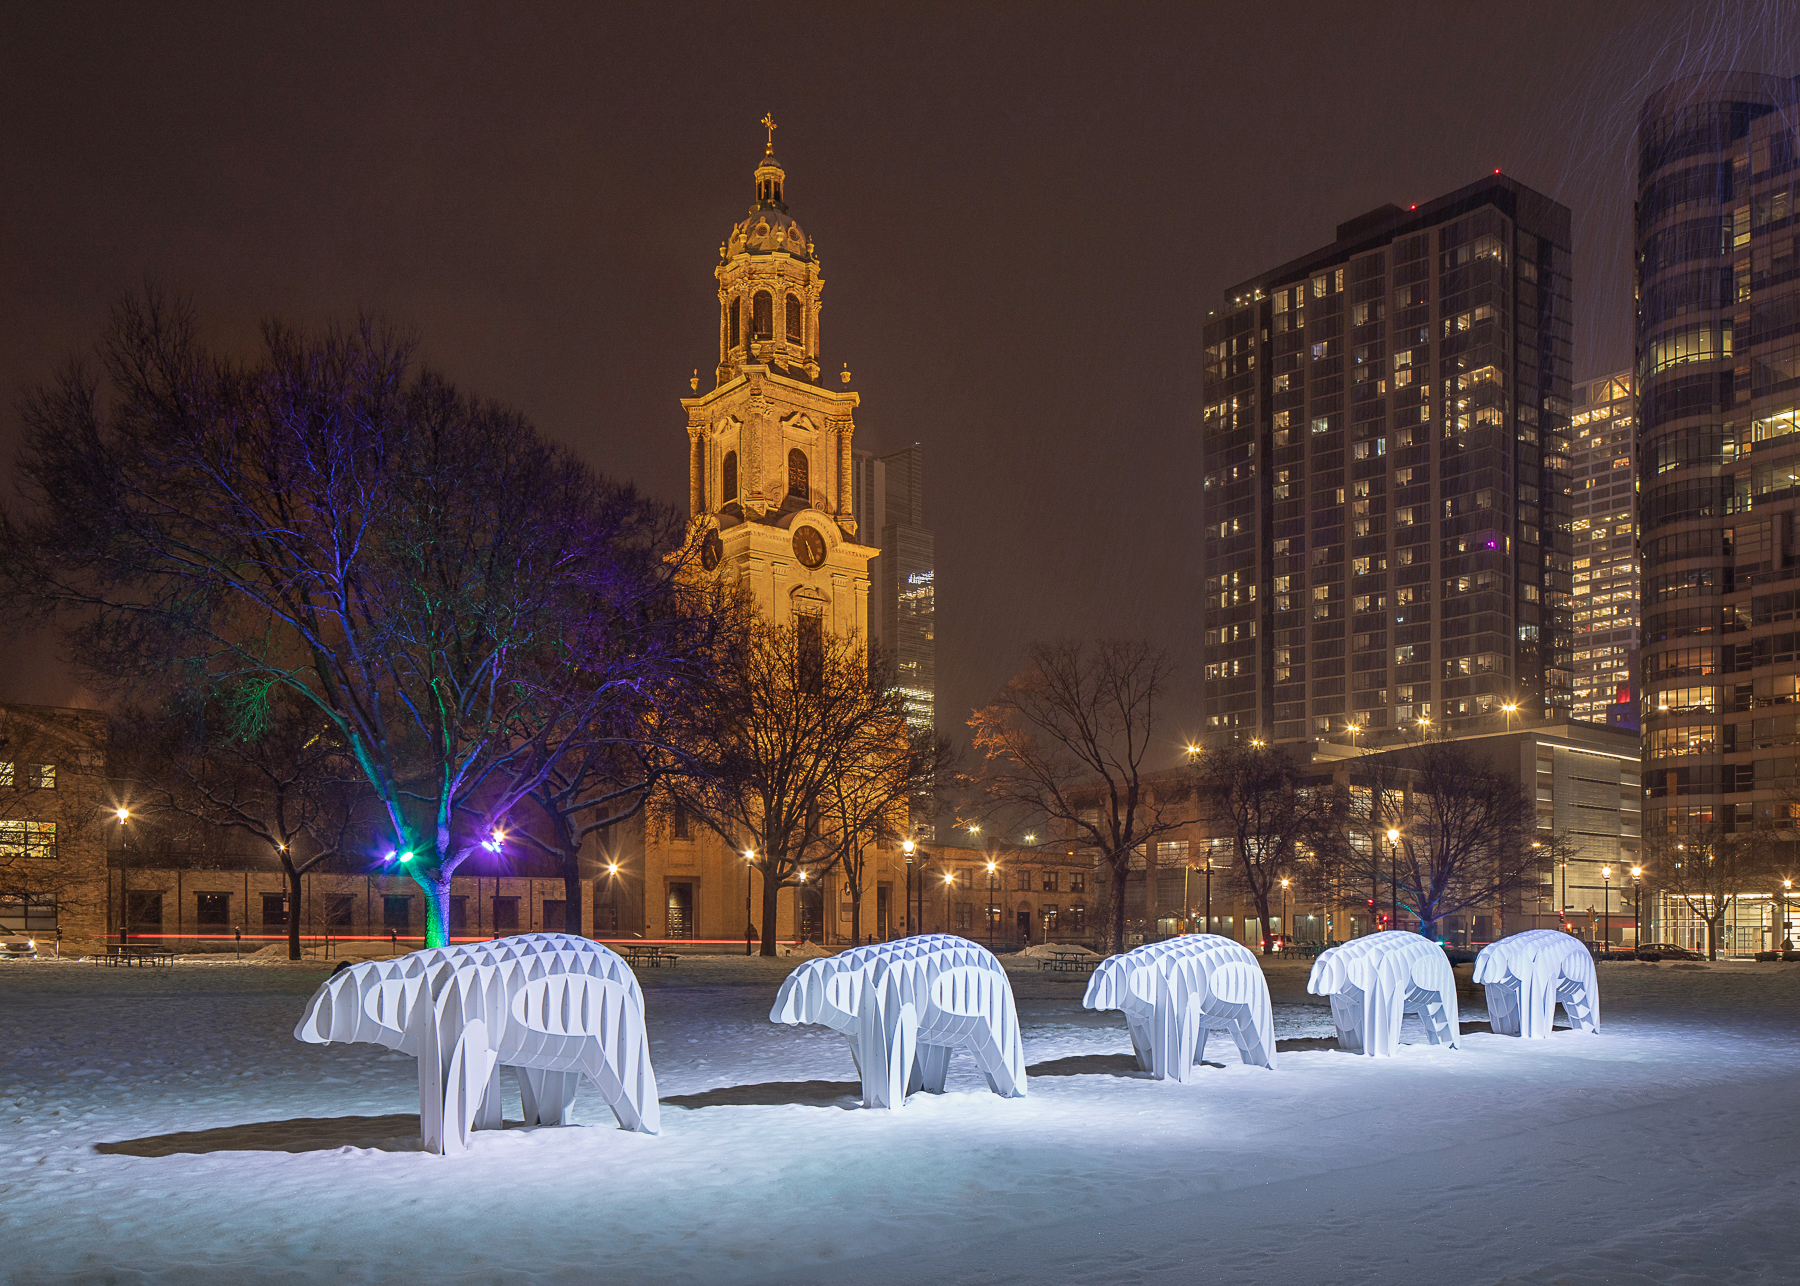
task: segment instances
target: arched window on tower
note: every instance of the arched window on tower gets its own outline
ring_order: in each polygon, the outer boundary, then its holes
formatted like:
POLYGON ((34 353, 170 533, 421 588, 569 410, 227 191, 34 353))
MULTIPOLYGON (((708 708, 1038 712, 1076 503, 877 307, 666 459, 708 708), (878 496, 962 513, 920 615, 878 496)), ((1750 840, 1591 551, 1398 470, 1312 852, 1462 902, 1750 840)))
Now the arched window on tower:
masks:
POLYGON ((728 347, 735 348, 740 344, 740 326, 741 300, 735 297, 730 301, 729 312, 729 342, 728 347))
POLYGON ((802 310, 799 299, 792 294, 788 294, 785 301, 787 342, 796 346, 802 344, 803 328, 802 310))
POLYGON ((790 450, 788 457, 788 495, 805 501, 810 498, 807 456, 803 450, 795 448, 790 450))
POLYGON ((751 338, 755 340, 771 339, 773 335, 772 310, 772 297, 767 291, 759 291, 754 295, 752 303, 751 338))
POLYGON ((824 683, 824 636, 822 616, 810 612, 796 615, 795 620, 799 685, 802 691, 812 694, 821 693, 824 683))
POLYGON ((726 452, 722 463, 721 484, 721 504, 738 499, 738 463, 736 451, 726 452))

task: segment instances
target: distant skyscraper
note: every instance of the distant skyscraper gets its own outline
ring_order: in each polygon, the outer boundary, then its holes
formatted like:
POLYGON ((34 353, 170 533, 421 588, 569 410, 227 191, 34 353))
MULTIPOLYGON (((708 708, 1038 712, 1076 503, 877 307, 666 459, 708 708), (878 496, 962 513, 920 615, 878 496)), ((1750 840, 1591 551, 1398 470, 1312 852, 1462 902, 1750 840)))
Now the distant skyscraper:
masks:
POLYGON ((1573 693, 1567 431, 1570 387, 1570 211, 1511 179, 1495 175, 1416 208, 1383 207, 1338 227, 1336 242, 1228 290, 1223 311, 1207 322, 1202 424, 1205 724, 1212 735, 1258 732, 1281 742, 1330 737, 1376 744, 1401 728, 1502 729, 1514 704, 1519 717, 1566 717, 1573 693))
POLYGON ((922 729, 935 727, 934 537, 924 526, 921 448, 917 444, 884 456, 858 451, 854 459, 853 504, 862 539, 879 544, 880 556, 872 563, 868 631, 885 661, 893 666, 907 704, 909 722, 922 729))
POLYGON ((1639 727, 1637 670, 1639 581, 1635 543, 1636 501, 1634 468, 1635 410, 1632 373, 1628 371, 1576 386, 1571 414, 1575 694, 1572 716, 1579 720, 1632 728, 1639 727))
POLYGON ((1683 78, 1648 99, 1639 119, 1636 224, 1640 532, 1643 560, 1645 834, 1676 834, 1699 826, 1741 827, 1786 811, 1800 784, 1800 687, 1794 578, 1800 571, 1800 433, 1800 270, 1794 214, 1800 91, 1785 77, 1733 74, 1683 78))

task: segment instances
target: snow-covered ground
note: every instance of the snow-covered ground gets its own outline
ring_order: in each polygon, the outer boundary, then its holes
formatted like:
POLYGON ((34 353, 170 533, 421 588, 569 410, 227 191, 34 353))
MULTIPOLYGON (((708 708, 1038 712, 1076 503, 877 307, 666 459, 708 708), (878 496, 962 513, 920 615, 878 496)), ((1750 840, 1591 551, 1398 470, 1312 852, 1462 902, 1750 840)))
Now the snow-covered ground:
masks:
MULTIPOLYGON (((792 962, 717 956, 642 974, 664 1111, 660 1137, 622 1133, 589 1091, 577 1105, 589 1127, 479 1133, 471 1155, 449 1161, 417 1152, 414 1062, 373 1046, 303 1046, 290 1032, 324 967, 196 962, 148 972, 61 961, 0 963, 0 1281, 24 1283, 687 1282, 1234 1282, 1623 1284, 1800 1281, 1792 1224, 1800 1201, 1800 965, 1600 965, 1602 1031, 1529 1043, 1472 1030, 1460 1052, 1413 1042, 1388 1061, 1334 1051, 1327 1008, 1304 993, 1305 965, 1271 964, 1280 1070, 1244 1068, 1227 1042, 1199 1084, 1158 1083, 1136 1075, 1121 1015, 1081 1011, 1082 976, 1013 970, 1032 1077, 1026 1099, 993 1098, 961 1057, 945 1096, 917 1095, 897 1114, 861 1111, 844 1042, 822 1029, 771 1026, 766 1012, 792 962)), ((1485 1020, 1478 990, 1463 992, 1465 1025, 1485 1020)))

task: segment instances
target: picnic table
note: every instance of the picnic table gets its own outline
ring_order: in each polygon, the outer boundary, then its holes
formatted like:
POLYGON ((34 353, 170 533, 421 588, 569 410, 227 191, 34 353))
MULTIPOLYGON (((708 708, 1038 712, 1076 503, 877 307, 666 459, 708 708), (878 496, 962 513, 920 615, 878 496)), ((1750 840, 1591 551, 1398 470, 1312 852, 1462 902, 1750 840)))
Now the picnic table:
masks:
POLYGON ((659 968, 666 964, 670 967, 675 967, 679 958, 676 953, 654 945, 645 944, 641 945, 625 945, 621 952, 629 966, 635 967, 646 965, 653 968, 659 968))
POLYGON ((110 966, 154 965, 168 965, 173 963, 177 953, 170 947, 156 945, 122 944, 108 943, 106 947, 106 954, 102 962, 110 966))
POLYGON ((1090 974, 1103 958, 1098 956, 1083 952, 1059 952, 1040 959, 1039 965, 1042 972, 1090 974))

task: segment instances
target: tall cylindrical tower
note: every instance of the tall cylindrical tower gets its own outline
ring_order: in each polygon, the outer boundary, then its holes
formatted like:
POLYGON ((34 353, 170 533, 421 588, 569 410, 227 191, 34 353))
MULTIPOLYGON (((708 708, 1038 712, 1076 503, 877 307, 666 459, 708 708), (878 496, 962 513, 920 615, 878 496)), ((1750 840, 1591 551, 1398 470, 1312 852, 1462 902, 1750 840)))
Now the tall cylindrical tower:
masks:
POLYGON ((1800 568, 1794 518, 1800 505, 1800 263, 1795 253, 1796 83, 1780 76, 1735 74, 1683 78, 1648 99, 1639 117, 1636 236, 1639 546, 1642 561, 1643 740, 1646 838, 1744 829, 1787 809, 1800 778, 1800 663, 1796 663, 1796 581, 1800 568))

